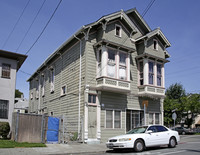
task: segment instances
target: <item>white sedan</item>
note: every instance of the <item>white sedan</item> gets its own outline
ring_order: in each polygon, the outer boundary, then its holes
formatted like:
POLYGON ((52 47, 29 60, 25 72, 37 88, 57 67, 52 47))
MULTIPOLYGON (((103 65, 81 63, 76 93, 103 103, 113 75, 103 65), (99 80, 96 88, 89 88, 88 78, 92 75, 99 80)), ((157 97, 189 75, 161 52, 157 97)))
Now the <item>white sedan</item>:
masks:
POLYGON ((160 125, 148 125, 150 126, 145 126, 134 128, 134 129, 129 131, 127 134, 114 137, 108 139, 108 141, 106 144, 106 146, 110 149, 115 149, 134 148, 135 152, 140 152, 144 150, 147 147, 159 146, 163 145, 167 145, 172 148, 173 148, 177 145, 180 140, 180 137, 177 131, 174 131, 164 126, 160 125))

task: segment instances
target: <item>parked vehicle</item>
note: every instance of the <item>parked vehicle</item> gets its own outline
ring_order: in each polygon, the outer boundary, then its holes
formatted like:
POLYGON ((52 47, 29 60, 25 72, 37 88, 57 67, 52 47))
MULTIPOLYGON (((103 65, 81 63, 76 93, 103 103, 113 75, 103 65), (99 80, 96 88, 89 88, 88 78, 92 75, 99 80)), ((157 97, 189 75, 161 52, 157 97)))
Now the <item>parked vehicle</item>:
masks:
POLYGON ((172 148, 173 148, 177 145, 180 140, 180 137, 177 131, 174 131, 164 126, 160 125, 148 125, 150 126, 145 126, 134 128, 134 129, 129 131, 127 134, 114 137, 108 139, 108 141, 106 144, 106 146, 110 149, 116 149, 133 148, 137 152, 142 152, 145 148, 150 147, 156 146, 167 145, 172 148))
MULTIPOLYGON (((187 129, 183 127, 175 127, 175 131, 179 132, 178 133, 183 135, 188 134, 194 134, 195 132, 189 129, 187 129)), ((174 129, 174 128, 173 127, 173 129, 174 129)))

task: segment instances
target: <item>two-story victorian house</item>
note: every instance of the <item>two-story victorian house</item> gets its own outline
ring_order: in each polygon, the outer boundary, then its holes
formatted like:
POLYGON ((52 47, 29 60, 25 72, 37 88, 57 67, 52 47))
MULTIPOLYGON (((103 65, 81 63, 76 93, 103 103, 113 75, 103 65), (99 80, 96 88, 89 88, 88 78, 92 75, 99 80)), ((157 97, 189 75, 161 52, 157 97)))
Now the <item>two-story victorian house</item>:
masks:
POLYGON ((0 50, 0 122, 9 122, 9 123, 11 127, 12 121, 12 114, 14 111, 15 94, 16 80, 16 74, 19 69, 25 60, 26 60, 27 56, 25 55, 20 54, 6 51, 2 50, 0 50))
POLYGON ((30 103, 29 108, 31 112, 38 113, 45 113, 56 116, 66 115, 69 122, 71 117, 76 120, 76 124, 73 130, 78 132, 80 137, 86 142, 91 140, 106 141, 108 137, 124 133, 129 130, 140 125, 157 124, 163 124, 163 100, 165 96, 165 79, 164 66, 169 55, 165 48, 170 47, 170 43, 159 28, 152 30, 150 28, 135 8, 127 11, 122 10, 102 17, 95 22, 84 26, 79 30, 63 44, 51 55, 45 61, 28 80, 30 84, 30 103), (82 118, 84 123, 83 127, 81 123, 82 118))

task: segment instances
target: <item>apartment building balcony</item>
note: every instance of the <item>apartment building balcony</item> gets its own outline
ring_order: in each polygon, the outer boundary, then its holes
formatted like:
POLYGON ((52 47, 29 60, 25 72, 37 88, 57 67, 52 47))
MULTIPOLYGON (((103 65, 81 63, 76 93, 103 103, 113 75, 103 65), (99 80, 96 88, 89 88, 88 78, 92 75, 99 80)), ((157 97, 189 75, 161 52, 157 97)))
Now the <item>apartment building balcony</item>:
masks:
POLYGON ((96 90, 100 90, 111 91, 121 93, 129 93, 130 91, 130 82, 128 81, 117 79, 112 78, 108 77, 100 77, 96 79, 97 83, 96 88, 98 89, 96 90))
POLYGON ((165 96, 165 88, 161 87, 154 86, 148 85, 141 85, 143 86, 138 86, 138 95, 141 96, 155 98, 164 98, 165 96))

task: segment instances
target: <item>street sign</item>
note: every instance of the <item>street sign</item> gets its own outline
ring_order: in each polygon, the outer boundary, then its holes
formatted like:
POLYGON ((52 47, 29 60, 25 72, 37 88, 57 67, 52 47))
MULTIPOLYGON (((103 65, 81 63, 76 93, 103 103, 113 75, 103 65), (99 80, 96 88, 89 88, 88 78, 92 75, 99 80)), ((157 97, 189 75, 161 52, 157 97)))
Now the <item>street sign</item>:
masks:
POLYGON ((177 116, 178 115, 174 112, 172 115, 172 119, 175 120, 176 120, 177 116))

